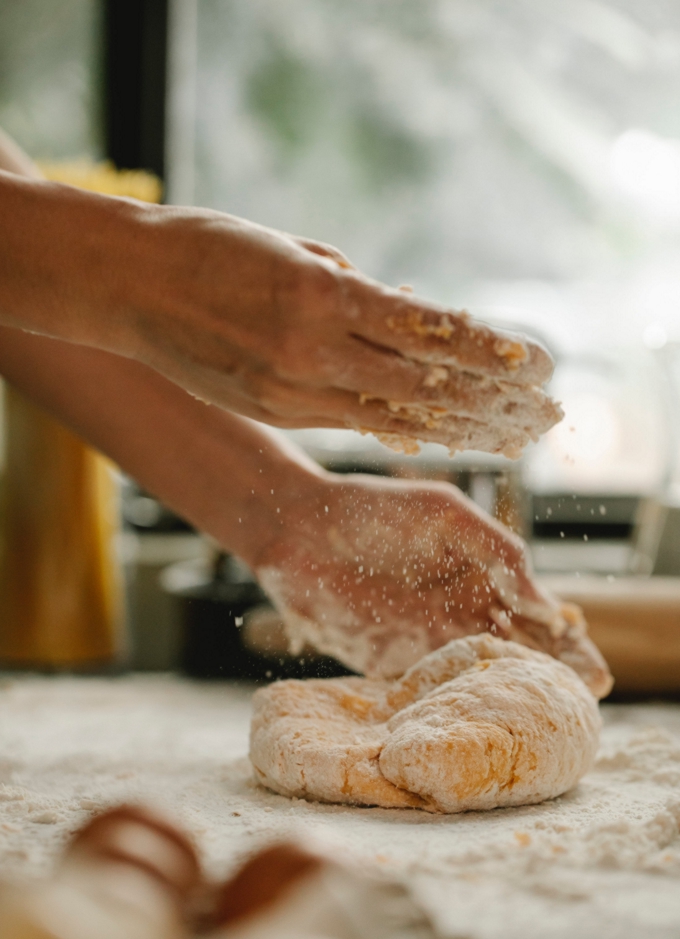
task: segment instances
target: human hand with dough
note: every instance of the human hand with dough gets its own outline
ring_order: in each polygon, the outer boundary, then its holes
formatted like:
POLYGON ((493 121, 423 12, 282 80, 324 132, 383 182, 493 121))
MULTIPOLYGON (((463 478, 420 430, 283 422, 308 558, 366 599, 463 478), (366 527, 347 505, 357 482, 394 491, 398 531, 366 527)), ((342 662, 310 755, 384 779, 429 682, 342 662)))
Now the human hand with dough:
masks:
POLYGON ((539 387, 550 376, 551 359, 538 344, 502 333, 362 277, 335 250, 213 212, 146 206, 41 182, 29 160, 9 142, 0 145, 0 288, 0 374, 104 452, 165 503, 256 569, 293 631, 362 670, 391 675, 452 637, 486 628, 562 657, 599 689, 608 680, 605 666, 574 613, 568 615, 531 580, 522 543, 448 485, 336 476, 322 471, 296 448, 250 417, 279 426, 357 426, 400 438, 437 440, 451 446, 513 451, 556 421, 560 411, 539 387))
POLYGON ((473 321, 467 314, 454 312, 364 277, 334 248, 210 210, 152 205, 87 192, 42 180, 26 157, 6 143, 4 161, 0 152, 0 217, 3 221, 0 260, 0 324, 112 352, 152 367, 196 396, 247 417, 281 427, 353 427, 408 439, 435 440, 456 449, 474 448, 515 453, 554 423, 562 413, 540 387, 551 374, 552 361, 541 345, 473 321))
POLYGON ((578 607, 559 603, 533 580, 526 544, 448 483, 387 480, 369 476, 323 474, 311 485, 304 506, 293 508, 276 537, 251 560, 260 580, 282 613, 292 640, 300 647, 307 642, 365 675, 390 678, 398 676, 427 653, 458 637, 486 631, 548 653, 574 668, 598 697, 609 691, 612 682, 605 662, 588 635, 578 607))

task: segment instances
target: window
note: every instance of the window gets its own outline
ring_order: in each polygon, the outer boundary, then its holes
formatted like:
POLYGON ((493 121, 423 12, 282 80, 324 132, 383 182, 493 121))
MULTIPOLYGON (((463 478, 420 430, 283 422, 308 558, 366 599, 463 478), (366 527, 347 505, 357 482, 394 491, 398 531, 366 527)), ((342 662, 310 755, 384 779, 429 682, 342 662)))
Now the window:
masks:
POLYGON ((337 244, 364 271, 391 284, 410 283, 422 294, 493 320, 525 326, 544 338, 560 359, 555 387, 567 406, 567 423, 533 458, 532 484, 539 488, 646 490, 657 486, 664 470, 663 420, 651 348, 680 333, 680 6, 667 0, 317 0, 198 0, 194 201, 337 244))
POLYGON ((0 5, 0 125, 16 138, 27 151, 37 158, 53 159, 102 156, 99 111, 99 3, 94 0, 4 0, 0 5))

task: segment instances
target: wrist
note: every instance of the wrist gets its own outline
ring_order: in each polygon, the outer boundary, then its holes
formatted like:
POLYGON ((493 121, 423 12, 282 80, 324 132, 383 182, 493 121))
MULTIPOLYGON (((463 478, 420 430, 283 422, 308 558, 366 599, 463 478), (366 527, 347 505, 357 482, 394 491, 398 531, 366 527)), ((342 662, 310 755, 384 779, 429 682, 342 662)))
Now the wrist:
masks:
POLYGON ((125 354, 131 344, 128 312, 132 305, 135 271, 139 271, 139 254, 136 233, 141 227, 138 218, 147 208, 132 201, 85 192, 70 186, 0 172, 0 215, 12 221, 3 225, 3 247, 0 253, 0 280, 3 304, 0 313, 4 324, 55 338, 125 354))
POLYGON ((154 476, 165 480, 162 489, 154 480, 141 478, 138 470, 131 469, 132 474, 199 529, 210 535, 226 550, 237 555, 254 569, 260 565, 285 532, 300 526, 314 506, 322 506, 329 480, 335 476, 326 472, 279 431, 216 407, 203 404, 162 379, 156 378, 152 382, 162 389, 163 401, 157 424, 165 427, 170 414, 174 440, 192 442, 187 451, 175 452, 170 460, 154 447, 154 462, 161 464, 154 476))
MULTIPOLYGON (((252 477, 247 499, 238 513, 237 524, 230 526, 233 533, 230 537, 221 539, 226 546, 237 554, 254 570, 264 564, 283 535, 296 530, 302 538, 317 527, 309 521, 322 518, 332 476, 314 463, 296 459, 289 462, 277 461, 275 466, 265 466, 252 477)), ((237 506, 233 504, 227 508, 232 519, 237 506)))

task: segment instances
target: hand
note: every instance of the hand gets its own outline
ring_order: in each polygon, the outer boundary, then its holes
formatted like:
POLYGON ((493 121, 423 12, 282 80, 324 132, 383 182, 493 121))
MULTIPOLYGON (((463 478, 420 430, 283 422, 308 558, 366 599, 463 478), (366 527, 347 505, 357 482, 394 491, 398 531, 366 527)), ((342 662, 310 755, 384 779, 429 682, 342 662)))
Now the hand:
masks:
POLYGON ((417 450, 416 439, 436 441, 455 449, 477 449, 514 455, 562 417, 560 409, 539 387, 551 376, 552 360, 539 344, 476 323, 465 313, 456 313, 377 283, 358 273, 337 249, 208 210, 145 205, 42 182, 30 161, 7 141, 0 141, 0 186, 0 282, 3 298, 0 323, 123 355, 151 366, 200 398, 279 427, 348 427, 374 432, 393 447, 417 450))
POLYGON ((374 431, 388 443, 400 445, 400 438, 437 441, 456 449, 480 449, 517 455, 524 445, 551 427, 562 413, 539 387, 551 376, 552 360, 540 345, 477 323, 464 313, 455 313, 365 278, 336 249, 214 212, 156 208, 140 226, 142 263, 130 319, 132 339, 127 352, 202 398, 241 414, 280 427, 347 427, 374 431))
POLYGON ((373 676, 396 677, 430 651, 457 637, 487 631, 549 653, 573 667, 598 697, 608 693, 612 681, 602 656, 588 638, 578 608, 565 608, 532 580, 525 544, 449 484, 404 482, 367 477, 327 477, 311 492, 303 505, 285 519, 279 534, 254 562, 258 577, 284 618, 289 633, 299 650, 306 641, 357 671, 373 676))

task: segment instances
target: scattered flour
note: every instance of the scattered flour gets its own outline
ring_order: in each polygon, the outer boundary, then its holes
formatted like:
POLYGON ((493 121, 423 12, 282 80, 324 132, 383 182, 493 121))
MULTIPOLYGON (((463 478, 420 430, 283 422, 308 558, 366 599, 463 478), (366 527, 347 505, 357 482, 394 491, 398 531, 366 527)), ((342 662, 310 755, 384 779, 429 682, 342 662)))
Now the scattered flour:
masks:
POLYGON ((605 726, 598 763, 573 792, 541 805, 437 817, 422 812, 323 805, 291 800, 260 789, 252 782, 247 754, 251 691, 226 684, 200 685, 168 677, 136 677, 119 679, 8 679, 0 684, 0 876, 36 877, 47 873, 66 838, 98 808, 123 800, 144 800, 169 810, 193 832, 212 873, 222 875, 256 844, 296 832, 322 841, 338 854, 405 879, 447 939, 664 939, 680 935, 680 706, 604 706, 605 726))

